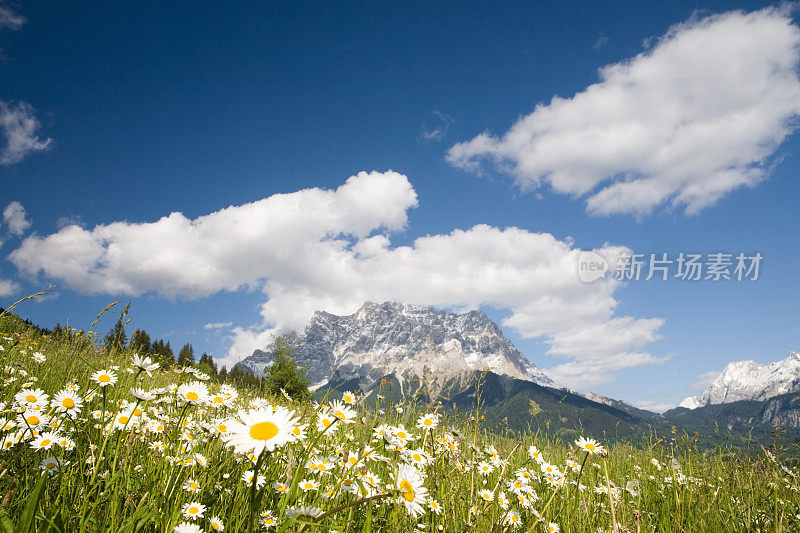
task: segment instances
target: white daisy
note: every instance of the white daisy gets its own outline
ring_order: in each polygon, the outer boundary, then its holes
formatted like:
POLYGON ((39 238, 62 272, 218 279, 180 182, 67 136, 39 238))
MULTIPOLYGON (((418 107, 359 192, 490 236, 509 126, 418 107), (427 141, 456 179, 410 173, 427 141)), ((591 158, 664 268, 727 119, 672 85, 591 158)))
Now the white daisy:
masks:
POLYGON ((101 387, 105 387, 113 385, 117 382, 118 379, 114 371, 110 370, 99 370, 91 375, 90 379, 101 387))
POLYGON ((182 513, 185 518, 189 519, 193 519, 202 518, 206 508, 205 506, 197 502, 189 502, 184 505, 182 509, 182 513))
POLYGON ((157 370, 159 367, 159 363, 154 362, 150 357, 142 357, 137 354, 133 354, 131 358, 133 366, 137 367, 141 371, 146 372, 148 376, 152 376, 151 372, 157 370))
POLYGON ((259 456, 264 450, 271 451, 283 446, 294 439, 292 430, 297 423, 294 412, 282 407, 277 407, 248 411, 240 411, 237 415, 237 419, 229 421, 227 428, 228 432, 221 437, 239 453, 251 453, 259 456))
POLYGON ((183 384, 178 387, 177 394, 179 398, 183 401, 194 405, 203 403, 206 399, 208 395, 208 390, 205 384, 201 382, 196 381, 191 383, 183 384))
POLYGON ((52 400, 50 405, 58 412, 73 415, 78 414, 82 408, 83 400, 77 393, 66 389, 64 389, 55 395, 52 400))
POLYGON ((418 470, 410 466, 402 465, 398 469, 398 473, 393 475, 394 487, 399 490, 400 500, 403 504, 410 515, 416 517, 425 513, 423 506, 427 500, 427 490, 423 484, 423 476, 418 470))

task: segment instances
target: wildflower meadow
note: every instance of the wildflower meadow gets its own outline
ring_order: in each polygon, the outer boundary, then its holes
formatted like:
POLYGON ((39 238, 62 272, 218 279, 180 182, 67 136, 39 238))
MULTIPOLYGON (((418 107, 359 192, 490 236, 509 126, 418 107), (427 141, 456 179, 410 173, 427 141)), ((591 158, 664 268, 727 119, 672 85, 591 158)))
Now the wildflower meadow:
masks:
POLYGON ((346 390, 314 402, 296 402, 287 394, 271 397, 260 391, 218 382, 196 367, 162 368, 156 361, 127 349, 100 349, 93 334, 68 329, 51 336, 9 314, 0 318, 0 411, 0 531, 104 532, 333 531, 351 532, 472 531, 595 532, 708 531, 800 531, 800 501, 795 466, 796 449, 777 446, 740 451, 720 447, 704 449, 677 429, 672 435, 648 435, 637 447, 626 441, 603 443, 588 435, 566 442, 540 431, 510 438, 492 433, 482 424, 479 404, 470 415, 409 400, 391 406, 346 390))

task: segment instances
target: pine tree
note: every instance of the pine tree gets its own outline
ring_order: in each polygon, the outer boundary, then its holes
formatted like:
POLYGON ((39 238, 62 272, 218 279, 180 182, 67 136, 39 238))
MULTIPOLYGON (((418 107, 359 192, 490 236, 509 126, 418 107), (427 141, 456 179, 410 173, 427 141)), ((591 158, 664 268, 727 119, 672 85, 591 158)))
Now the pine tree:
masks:
POLYGON ((153 352, 150 336, 145 332, 147 331, 136 329, 131 337, 129 345, 132 350, 140 354, 152 354, 153 352))
POLYGON ((106 336, 103 343, 105 348, 109 350, 116 348, 123 348, 127 343, 127 336, 125 332, 125 324, 121 318, 120 318, 106 336))
POLYGON ((169 342, 165 342, 160 339, 152 342, 152 352, 157 361, 164 367, 172 366, 175 362, 173 353, 169 342))
POLYGON ((198 365, 200 366, 202 370, 215 376, 218 374, 217 366, 216 366, 211 355, 207 353, 203 353, 200 358, 198 365))
POLYGON ((193 348, 191 344, 188 343, 183 346, 179 352, 177 360, 178 365, 183 366, 190 366, 194 365, 194 352, 193 348))
POLYGON ((286 338, 277 338, 272 346, 273 364, 265 369, 267 390, 274 395, 280 395, 282 390, 289 394, 294 400, 303 401, 311 398, 311 394, 308 389, 309 381, 306 377, 306 365, 298 365, 293 357, 294 348, 286 338))

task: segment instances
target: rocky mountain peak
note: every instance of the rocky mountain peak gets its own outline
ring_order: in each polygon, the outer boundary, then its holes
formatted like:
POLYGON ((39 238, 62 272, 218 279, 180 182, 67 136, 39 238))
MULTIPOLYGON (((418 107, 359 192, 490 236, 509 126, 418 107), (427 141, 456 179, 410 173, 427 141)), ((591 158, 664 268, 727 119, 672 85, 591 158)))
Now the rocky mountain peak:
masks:
POLYGON ((726 403, 742 400, 765 400, 781 394, 800 391, 800 354, 791 351, 785 359, 772 363, 762 364, 749 360, 729 363, 713 380, 700 395, 685 398, 679 406, 691 409, 707 405, 726 403))
MULTIPOLYGON (((495 373, 551 386, 551 379, 524 357, 484 312, 475 310, 460 314, 450 313, 430 307, 389 301, 381 303, 366 302, 352 315, 337 315, 317 310, 302 333, 298 332, 289 335, 297 344, 295 359, 307 365, 307 374, 312 383, 319 385, 333 379, 358 379, 364 388, 385 375, 393 374, 401 381, 417 378, 442 382, 479 370, 489 369, 495 373)), ((272 363, 272 352, 267 348, 256 352, 239 363, 241 367, 258 374, 272 363)))

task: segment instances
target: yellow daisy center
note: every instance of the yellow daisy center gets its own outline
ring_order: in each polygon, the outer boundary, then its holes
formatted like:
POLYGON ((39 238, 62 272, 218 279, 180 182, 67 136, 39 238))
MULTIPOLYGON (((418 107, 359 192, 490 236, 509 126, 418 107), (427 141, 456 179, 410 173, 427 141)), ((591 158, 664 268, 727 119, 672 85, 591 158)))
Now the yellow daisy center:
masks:
POLYGON ((256 440, 265 441, 272 439, 279 433, 279 429, 277 425, 272 422, 259 422, 251 427, 249 433, 250 437, 256 440))
POLYGON ((63 398, 61 404, 62 402, 62 406, 69 409, 74 407, 75 403, 73 399, 71 398, 63 398))
POLYGON ((129 420, 130 419, 126 416, 121 416, 118 421, 119 421, 120 424, 127 424, 127 423, 129 420))
POLYGON ((220 396, 216 396, 213 398, 213 402, 216 403, 223 403, 224 401, 224 399, 220 396))
POLYGON ((196 506, 193 506, 188 509, 188 513, 191 514, 196 514, 200 511, 199 510, 196 506))
POLYGON ((347 417, 341 412, 343 411, 336 410, 334 414, 339 418, 344 419, 347 417))
POLYGON ((424 425, 429 426, 431 426, 433 422, 432 421, 431 419, 425 419, 424 421, 424 425))
POLYGON ((27 423, 31 425, 37 425, 40 423, 40 419, 35 415, 32 415, 27 418, 27 423))
POLYGON ((37 398, 35 395, 29 394, 24 398, 30 403, 35 403, 37 399, 37 398))
POLYGON ((596 448, 594 444, 590 443, 586 442, 588 443, 585 443, 585 447, 587 450, 592 451, 596 450, 596 448))
POLYGON ((45 439, 41 442, 40 446, 43 447, 50 445, 52 441, 49 439, 45 439))
POLYGON ((413 487, 409 481, 403 480, 399 485, 404 499, 409 502, 413 502, 415 498, 415 493, 413 487))
POLYGON ((99 381, 103 383, 108 383, 111 381, 111 377, 109 375, 105 374, 99 376, 99 381))
POLYGON ((199 395, 195 392, 193 391, 189 391, 186 395, 187 400, 196 401, 199 399, 199 395))

